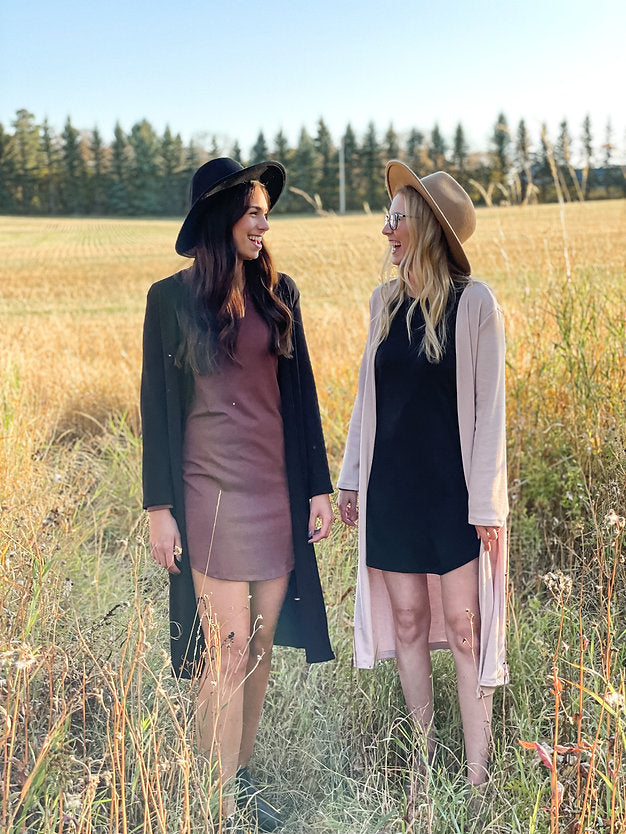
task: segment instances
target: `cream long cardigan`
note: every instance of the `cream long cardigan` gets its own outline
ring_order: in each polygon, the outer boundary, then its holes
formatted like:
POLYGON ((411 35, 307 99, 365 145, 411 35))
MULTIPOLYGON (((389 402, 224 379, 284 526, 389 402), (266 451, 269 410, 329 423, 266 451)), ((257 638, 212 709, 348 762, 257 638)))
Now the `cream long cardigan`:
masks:
MULTIPOLYGON (((483 283, 470 279, 459 300, 456 324, 456 376, 459 426, 463 468, 469 496, 468 522, 473 525, 501 527, 498 543, 489 555, 481 546, 479 561, 480 653, 478 660, 478 697, 489 694, 498 686, 508 682, 505 647, 507 562, 506 520, 508 512, 506 476, 504 327, 502 312, 491 290, 483 283)), ((373 346, 383 302, 382 294, 391 283, 378 286, 370 298, 370 325, 359 376, 358 390, 349 429, 345 454, 338 484, 340 489, 359 491, 359 557, 354 626, 354 664, 361 668, 372 668, 377 660, 395 656, 395 641, 391 607, 381 571, 366 567, 366 502, 376 429, 376 397, 374 367, 375 350, 373 346)), ((428 575, 431 615, 430 648, 448 648, 441 602, 440 580, 438 576, 428 575)))

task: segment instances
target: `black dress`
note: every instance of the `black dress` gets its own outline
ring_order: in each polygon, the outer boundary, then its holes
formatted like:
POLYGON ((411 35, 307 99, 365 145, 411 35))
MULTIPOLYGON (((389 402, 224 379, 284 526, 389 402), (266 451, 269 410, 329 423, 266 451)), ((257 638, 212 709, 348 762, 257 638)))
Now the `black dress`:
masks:
POLYGON ((424 320, 419 306, 413 314, 412 339, 409 343, 406 324, 407 300, 392 321, 388 337, 378 348, 375 359, 376 404, 377 418, 374 451, 367 496, 366 541, 368 567, 395 572, 444 574, 477 558, 480 545, 474 526, 468 523, 468 495, 463 472, 457 413, 455 327, 460 290, 451 293, 446 315, 447 340, 444 357, 439 363, 432 363, 418 350, 424 334, 424 320))

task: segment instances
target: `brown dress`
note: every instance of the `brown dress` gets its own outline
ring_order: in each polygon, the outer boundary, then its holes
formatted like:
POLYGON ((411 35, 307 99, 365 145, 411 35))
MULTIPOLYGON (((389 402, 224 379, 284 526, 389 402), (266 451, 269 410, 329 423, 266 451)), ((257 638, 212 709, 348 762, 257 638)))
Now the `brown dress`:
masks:
POLYGON ((194 396, 186 422, 183 452, 184 495, 189 559, 192 568, 216 579, 247 581, 274 579, 291 572, 294 563, 290 507, 285 465, 283 430, 277 374, 277 357, 270 352, 269 328, 246 295, 246 308, 238 333, 235 361, 223 359, 217 372, 206 376, 196 376, 194 396))

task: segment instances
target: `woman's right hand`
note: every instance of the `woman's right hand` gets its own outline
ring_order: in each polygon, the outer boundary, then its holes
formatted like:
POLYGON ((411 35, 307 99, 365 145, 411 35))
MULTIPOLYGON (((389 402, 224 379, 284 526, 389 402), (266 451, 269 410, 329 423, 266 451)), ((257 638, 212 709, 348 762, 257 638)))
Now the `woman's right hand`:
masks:
POLYGON ((180 570, 176 564, 175 557, 182 555, 181 538, 177 523, 168 508, 149 511, 150 537, 150 551, 152 556, 158 564, 165 568, 171 574, 180 574, 180 570))
POLYGON ((358 491, 354 490, 344 490, 340 489, 337 503, 341 519, 347 526, 355 527, 358 519, 358 491))

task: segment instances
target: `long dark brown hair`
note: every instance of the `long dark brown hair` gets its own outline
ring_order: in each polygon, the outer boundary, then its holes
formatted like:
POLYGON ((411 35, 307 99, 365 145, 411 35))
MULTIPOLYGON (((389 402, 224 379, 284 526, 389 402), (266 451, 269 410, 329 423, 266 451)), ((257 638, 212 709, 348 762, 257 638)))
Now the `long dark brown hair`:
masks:
POLYGON ((244 313, 244 287, 270 329, 270 351, 279 356, 290 356, 292 349, 292 316, 290 310, 277 294, 278 275, 265 243, 257 259, 243 262, 243 271, 237 270, 237 253, 232 234, 233 225, 247 212, 254 187, 260 187, 269 201, 266 189, 260 182, 250 181, 230 188, 210 198, 199 234, 199 241, 194 252, 194 263, 184 274, 185 302, 179 314, 181 339, 176 356, 176 365, 193 373, 203 375, 216 372, 221 355, 235 360, 236 341, 240 321, 244 313))

